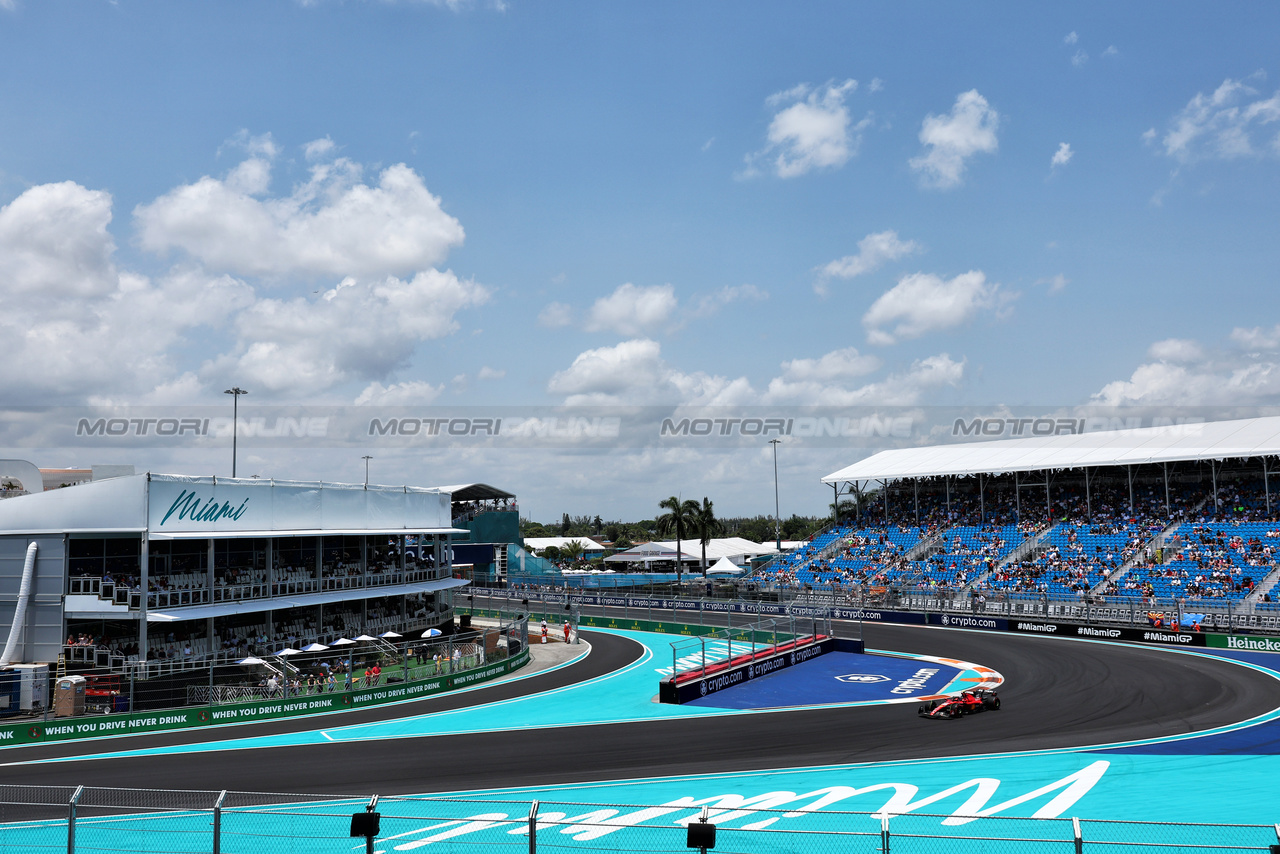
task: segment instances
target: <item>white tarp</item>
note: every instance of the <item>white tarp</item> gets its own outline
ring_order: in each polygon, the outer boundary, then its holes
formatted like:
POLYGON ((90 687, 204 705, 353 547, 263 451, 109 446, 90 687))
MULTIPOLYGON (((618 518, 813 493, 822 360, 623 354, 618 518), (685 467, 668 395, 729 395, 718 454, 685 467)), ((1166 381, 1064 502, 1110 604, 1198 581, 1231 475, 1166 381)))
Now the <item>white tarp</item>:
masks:
POLYGON ((823 483, 863 482, 949 475, 955 476, 1132 465, 1182 461, 1217 460, 1280 455, 1280 416, 1227 421, 1199 423, 1021 439, 943 445, 882 451, 824 477, 823 483))

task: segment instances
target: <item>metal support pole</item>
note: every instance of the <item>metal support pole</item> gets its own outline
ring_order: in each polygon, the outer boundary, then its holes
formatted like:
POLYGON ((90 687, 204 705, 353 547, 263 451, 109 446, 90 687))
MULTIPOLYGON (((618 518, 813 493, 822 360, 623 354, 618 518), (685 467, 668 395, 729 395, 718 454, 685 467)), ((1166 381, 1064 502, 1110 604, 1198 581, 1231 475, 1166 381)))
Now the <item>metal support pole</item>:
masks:
POLYGON ((882 854, 890 854, 890 843, 889 814, 884 814, 881 818, 881 840, 882 844, 881 848, 882 854))
POLYGON ((1086 516, 1091 519, 1091 499, 1089 473, 1088 467, 1084 467, 1084 471, 1086 491, 1086 516))
POLYGON ((223 804, 228 794, 224 789, 220 794, 213 808, 213 831, 212 854, 221 854, 221 816, 223 804))
POLYGON ((84 791, 85 786, 81 785, 76 789, 68 803, 68 833, 67 850, 68 854, 74 854, 75 848, 75 837, 76 809, 78 802, 84 791))
POLYGON ((882 485, 884 501, 884 520, 887 527, 889 520, 889 488, 887 479, 881 481, 882 485))
POLYGON ((539 801, 535 800, 531 804, 528 819, 528 846, 529 854, 536 854, 536 842, 537 816, 539 808, 539 801))
POLYGON ((1076 854, 1083 854, 1083 843, 1081 827, 1079 819, 1073 817, 1072 821, 1074 841, 1075 850, 1076 854))
POLYGON ((913 479, 913 484, 915 519, 918 528, 920 524, 919 501, 918 487, 919 481, 917 477, 916 479, 913 479))
POLYGON ((1266 511, 1269 516, 1271 510, 1271 505, 1269 487, 1268 472, 1266 459, 1265 455, 1262 459, 1264 481, 1265 501, 1266 511))
POLYGON ((1046 507, 1046 517, 1048 521, 1052 522, 1051 496, 1050 491, 1050 474, 1047 470, 1045 475, 1046 507))
POLYGON ((1168 475, 1168 463, 1166 462, 1162 464, 1164 476, 1164 483, 1166 510, 1166 515, 1171 517, 1171 510, 1170 493, 1168 475))
MULTIPOLYGON (((778 552, 781 553, 780 526, 780 512, 778 482, 777 465, 777 446, 781 440, 777 439, 771 439, 769 443, 773 446, 773 460, 775 487, 775 545, 778 552)), ((677 566, 679 566, 679 554, 677 554, 677 566)))
POLYGON ((1020 493, 1020 482, 1019 473, 1015 471, 1015 507, 1017 516, 1020 522, 1021 520, 1020 493))
POLYGON ((1213 518, 1216 519, 1219 505, 1218 492, 1216 476, 1216 471, 1217 467, 1215 461, 1210 460, 1213 495, 1213 518))
POLYGON ((1133 491, 1133 477, 1132 466, 1126 466, 1126 471, 1128 483, 1129 499, 1130 509, 1131 513, 1136 512, 1133 491))

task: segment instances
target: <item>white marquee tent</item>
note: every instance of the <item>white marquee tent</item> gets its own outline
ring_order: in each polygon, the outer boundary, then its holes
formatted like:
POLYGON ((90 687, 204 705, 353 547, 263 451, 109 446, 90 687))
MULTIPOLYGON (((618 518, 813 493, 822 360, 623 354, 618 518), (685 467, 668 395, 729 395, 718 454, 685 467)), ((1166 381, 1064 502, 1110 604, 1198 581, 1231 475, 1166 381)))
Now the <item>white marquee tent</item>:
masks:
POLYGON ((956 476, 1071 469, 1280 456, 1280 417, 1264 417, 1229 421, 1199 423, 1066 435, 885 450, 823 477, 826 484, 858 483, 941 476, 956 476))

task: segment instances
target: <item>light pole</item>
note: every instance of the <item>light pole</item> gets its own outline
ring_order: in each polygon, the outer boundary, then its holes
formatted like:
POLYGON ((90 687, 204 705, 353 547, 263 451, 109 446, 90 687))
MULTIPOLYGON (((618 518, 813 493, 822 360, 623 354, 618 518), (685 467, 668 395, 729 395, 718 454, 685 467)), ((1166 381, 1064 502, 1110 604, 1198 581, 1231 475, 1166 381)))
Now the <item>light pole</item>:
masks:
POLYGON ((224 393, 233 395, 233 465, 232 478, 236 477, 236 469, 238 418, 238 398, 240 395, 247 394, 247 390, 242 389, 237 386, 231 388, 224 391, 224 393))
POLYGON ((777 466, 777 446, 781 440, 776 438, 769 441, 773 448, 773 457, 775 488, 775 532, 776 548, 779 553, 781 552, 780 529, 780 517, 777 466))
POLYGON ((369 483, 369 461, 373 458, 369 455, 365 455, 361 458, 365 461, 365 476, 364 485, 367 490, 369 483))

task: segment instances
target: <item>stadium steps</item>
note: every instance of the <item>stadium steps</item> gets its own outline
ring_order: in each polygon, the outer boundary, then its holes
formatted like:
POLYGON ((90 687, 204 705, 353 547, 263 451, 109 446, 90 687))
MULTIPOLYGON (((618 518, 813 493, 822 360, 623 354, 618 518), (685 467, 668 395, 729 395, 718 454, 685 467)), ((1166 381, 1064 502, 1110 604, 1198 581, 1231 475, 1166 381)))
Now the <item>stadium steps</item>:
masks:
POLYGON ((1148 549, 1153 552, 1162 547, 1177 531, 1183 522, 1173 521, 1148 541, 1137 548, 1135 554, 1120 567, 1115 574, 1095 585, 1089 592, 1094 593, 1101 593, 1108 583, 1114 582, 1118 585, 1135 567, 1144 566, 1148 549))
POLYGON ((1280 565, 1276 565, 1267 576, 1255 586, 1254 590, 1241 600, 1241 604, 1254 604, 1262 601, 1262 597, 1272 591, 1280 580, 1280 565))
POLYGON ((905 554, 906 561, 924 561, 933 554, 942 551, 947 538, 947 533, 952 529, 948 528, 939 530, 932 537, 922 537, 920 541, 905 554))
POLYGON ((1057 525, 1047 525, 1034 535, 1025 539, 993 568, 976 577, 962 589, 971 590, 982 587, 990 576, 1018 563, 1025 558, 1035 553, 1042 545, 1044 541, 1057 525))

